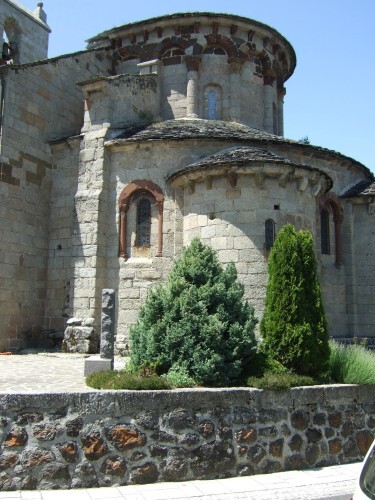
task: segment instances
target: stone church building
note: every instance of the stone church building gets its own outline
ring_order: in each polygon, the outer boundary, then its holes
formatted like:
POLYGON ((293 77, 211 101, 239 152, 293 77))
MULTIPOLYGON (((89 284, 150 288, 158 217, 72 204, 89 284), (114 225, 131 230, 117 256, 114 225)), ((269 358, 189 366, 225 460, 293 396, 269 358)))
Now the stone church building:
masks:
POLYGON ((294 49, 278 31, 260 22, 234 15, 207 13, 174 14, 125 25, 101 33, 88 40, 87 50, 47 59, 49 29, 41 1, 32 12, 15 0, 0 0, 0 29, 3 37, 0 72, 0 352, 20 348, 41 331, 64 331, 70 317, 84 336, 93 329, 99 332, 102 288, 114 288, 117 296, 117 351, 126 352, 129 347, 128 333, 151 286, 164 281, 181 249, 197 236, 213 247, 222 263, 235 262, 247 298, 261 318, 267 281, 267 258, 277 232, 286 223, 312 231, 330 334, 339 338, 369 337, 375 340, 375 184, 372 172, 358 161, 331 150, 283 138, 283 105, 286 83, 295 70, 296 60, 294 49))

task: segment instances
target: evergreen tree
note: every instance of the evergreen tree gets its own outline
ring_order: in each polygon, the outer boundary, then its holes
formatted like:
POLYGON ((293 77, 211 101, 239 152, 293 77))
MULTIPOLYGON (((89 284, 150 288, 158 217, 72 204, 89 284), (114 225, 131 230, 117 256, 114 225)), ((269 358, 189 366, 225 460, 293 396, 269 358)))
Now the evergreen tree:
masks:
POLYGON ((236 269, 232 262, 225 269, 220 265, 216 253, 196 237, 188 247, 184 249, 180 258, 175 264, 167 283, 151 290, 145 303, 140 312, 138 321, 131 329, 132 352, 131 359, 133 366, 138 367, 145 363, 159 363, 166 374, 169 370, 179 371, 191 377, 199 383, 207 385, 234 385, 256 354, 256 341, 254 333, 255 321, 253 309, 243 298, 244 293, 243 286, 238 283, 236 269))
POLYGON ((329 349, 327 328, 317 273, 316 261, 313 249, 313 242, 311 233, 307 231, 296 231, 292 225, 288 224, 280 230, 269 256, 269 279, 267 289, 264 315, 260 327, 265 349, 271 356, 288 368, 299 374, 316 376, 326 371, 329 355, 329 349))

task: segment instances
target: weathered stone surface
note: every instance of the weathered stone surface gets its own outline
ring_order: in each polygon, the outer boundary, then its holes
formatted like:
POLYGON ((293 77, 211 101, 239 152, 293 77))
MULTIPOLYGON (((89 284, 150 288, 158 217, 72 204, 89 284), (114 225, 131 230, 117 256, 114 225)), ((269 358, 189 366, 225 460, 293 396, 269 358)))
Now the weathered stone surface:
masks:
POLYGON ((263 446, 259 445, 261 444, 257 444, 253 446, 248 450, 247 456, 252 464, 258 465, 261 460, 267 455, 267 453, 263 446))
POLYGON ((169 413, 163 420, 163 425, 171 429, 176 432, 187 429, 195 427, 196 423, 196 418, 193 412, 186 410, 176 410, 169 413))
POLYGON ((306 449, 306 453, 305 454, 306 458, 306 462, 311 466, 313 466, 317 461, 320 455, 320 449, 319 445, 315 444, 309 444, 306 449))
POLYGON ((5 442, 4 446, 8 448, 15 447, 23 446, 27 443, 28 439, 28 435, 25 429, 23 428, 15 427, 6 435, 5 442))
POLYGON ((56 481, 61 479, 65 480, 69 480, 70 476, 68 466, 63 464, 57 463, 49 463, 43 467, 41 474, 42 479, 46 480, 49 484, 51 481, 53 485, 56 485, 56 481))
POLYGON ((183 435, 182 435, 178 441, 181 444, 191 447, 196 446, 198 445, 200 441, 200 437, 198 435, 191 433, 187 433, 183 435))
POLYGON ((297 410, 291 413, 291 424, 293 428, 299 430, 306 430, 310 422, 310 416, 309 412, 302 410, 297 410))
POLYGON ((16 453, 5 453, 7 454, 0 455, 0 471, 6 470, 6 469, 14 467, 19 461, 19 455, 16 453))
POLYGON ((170 433, 163 431, 157 431, 151 435, 151 439, 152 439, 159 442, 172 443, 176 443, 178 439, 176 438, 178 437, 170 433))
POLYGON ((215 435, 215 426, 212 421, 207 420, 203 420, 198 426, 198 431, 207 439, 215 435))
POLYGON ((149 411, 137 416, 135 420, 136 425, 143 428, 144 429, 149 430, 153 430, 158 429, 159 417, 158 413, 157 412, 149 411))
POLYGON ((218 431, 219 437, 223 440, 231 440, 233 437, 233 432, 232 428, 227 422, 223 421, 221 421, 218 426, 218 431))
POLYGON ((168 454, 168 447, 159 445, 160 444, 154 444, 149 447, 151 457, 166 457, 168 454))
POLYGON ((259 436, 270 438, 273 437, 273 438, 278 436, 278 431, 276 427, 274 426, 267 426, 269 427, 264 427, 260 428, 258 432, 259 436))
POLYGON ((107 432, 108 438, 114 445, 118 450, 128 450, 137 447, 144 446, 146 443, 146 435, 142 433, 137 429, 129 427, 123 426, 115 426, 110 428, 109 428, 107 432))
POLYGON ((91 461, 100 459, 102 457, 107 453, 108 449, 107 445, 104 440, 101 436, 99 432, 95 432, 84 436, 82 436, 83 451, 87 459, 91 461))
POLYGON ((31 448, 31 449, 24 451, 21 456, 21 463, 23 467, 27 468, 39 466, 46 463, 53 462, 56 458, 52 451, 36 448, 31 448))
POLYGON ((104 460, 101 467, 101 471, 106 474, 113 476, 123 477, 127 471, 126 462, 124 458, 120 456, 110 456, 104 460))
POLYGON ((336 438, 329 441, 328 442, 329 448, 329 452, 331 455, 335 455, 341 452, 342 450, 342 444, 340 440, 341 439, 336 438))
POLYGON ((130 479, 130 484, 144 484, 153 483, 157 481, 159 476, 158 470, 154 463, 149 462, 140 467, 136 467, 131 470, 130 479))
POLYGON ((309 443, 315 443, 319 442, 322 438, 322 432, 320 429, 316 428, 310 428, 306 430, 306 436, 309 443))
POLYGON ((0 491, 12 491, 16 489, 16 485, 15 485, 11 476, 5 472, 1 472, 0 475, 0 491))
POLYGON ((246 407, 235 407, 233 411, 233 422, 236 424, 250 424, 255 423, 257 419, 257 415, 255 409, 250 408, 246 407))
POLYGON ((72 480, 71 484, 72 488, 88 488, 95 487, 99 486, 97 474, 95 468, 91 463, 87 462, 83 462, 78 464, 74 471, 72 475, 72 480))
POLYGON ((367 430, 362 430, 364 431, 360 431, 356 432, 355 437, 356 442, 360 453, 362 455, 366 454, 374 439, 373 433, 371 431, 367 430))
POLYGON ((193 452, 193 457, 191 461, 191 468, 195 477, 210 477, 227 472, 235 465, 234 449, 228 442, 216 442, 215 443, 203 445, 193 452))
POLYGON ((101 358, 113 360, 114 356, 115 328, 115 291, 112 289, 102 289, 102 313, 101 324, 100 347, 100 354, 101 358))
POLYGON ((266 474, 280 472, 282 468, 280 462, 279 462, 275 460, 271 460, 267 459, 260 463, 257 467, 257 473, 266 474))
MULTIPOLYGON (((7 488, 47 488, 109 486, 116 484, 126 484, 132 481, 181 480, 200 478, 226 477, 236 474, 265 473, 287 469, 296 469, 344 463, 362 458, 372 439, 372 429, 367 426, 369 418, 363 418, 363 402, 358 395, 355 404, 350 391, 348 406, 344 400, 345 388, 340 388, 335 399, 335 389, 330 392, 329 408, 323 397, 306 396, 305 405, 299 392, 298 410, 309 424, 305 430, 294 429, 289 418, 283 419, 283 412, 272 412, 273 419, 278 413, 281 419, 268 426, 258 421, 251 424, 233 423, 233 411, 227 401, 244 400, 244 390, 208 391, 169 391, 158 393, 110 392, 62 395, 33 395, 33 410, 23 411, 24 427, 10 425, 21 415, 20 407, 31 408, 29 396, 0 396, 2 418, 6 420, 6 427, 1 428, 0 437, 5 445, 10 433, 16 430, 25 430, 30 437, 23 445, 4 448, 0 458, 0 473, 7 488), (342 424, 338 427, 330 427, 327 414, 342 414, 342 424), (43 414, 43 421, 29 416, 43 414), (191 409, 183 409, 183 401, 191 409), (39 440, 41 447, 34 447, 39 440)), ((275 410, 286 401, 275 393, 273 399, 275 410)), ((269 399, 261 400, 261 391, 256 394, 262 404, 270 404, 269 399)), ((373 392, 369 391, 365 398, 372 400, 373 392)), ((314 395, 322 390, 313 388, 314 395)))
POLYGON ((33 431, 34 436, 37 440, 44 441, 49 441, 53 440, 64 431, 62 429, 59 425, 47 424, 43 424, 45 425, 39 425, 34 427, 34 433, 33 431))
POLYGON ((83 418, 79 417, 74 419, 67 422, 66 425, 66 432, 68 436, 72 437, 76 437, 80 434, 79 433, 83 426, 83 418))
POLYGON ((320 426, 325 425, 327 418, 325 413, 315 413, 313 417, 312 424, 320 426))
POLYGON ((188 463, 183 459, 175 458, 171 458, 164 463, 161 469, 161 480, 166 481, 180 481, 180 477, 186 477, 188 470, 188 463))
POLYGON ((237 443, 243 443, 247 444, 255 442, 257 438, 257 433, 256 429, 252 427, 247 427, 249 428, 242 429, 238 431, 236 431, 235 435, 237 443))
POLYGON ((330 426, 336 428, 340 427, 342 423, 342 416, 341 412, 334 412, 328 414, 328 421, 330 426))
POLYGON ((274 457, 282 457, 283 453, 284 439, 280 438, 282 439, 279 439, 270 443, 269 448, 270 454, 274 457))
POLYGON ((291 456, 286 458, 285 463, 285 469, 288 470, 296 470, 303 469, 307 467, 307 463, 306 462, 301 455, 293 455, 291 456))
POLYGON ((75 326, 68 326, 65 331, 64 335, 64 339, 62 344, 62 348, 63 352, 72 353, 89 354, 93 354, 98 351, 99 343, 99 337, 94 328, 93 327, 75 326))
POLYGON ((344 443, 343 448, 344 457, 352 459, 355 458, 359 455, 359 450, 358 450, 356 442, 354 438, 351 437, 344 443))
MULTIPOLYGON (((130 457, 130 462, 137 462, 142 460, 147 456, 144 452, 136 451, 135 452, 134 451, 130 457)), ((152 456, 151 450, 150 452, 151 456, 152 456)))
POLYGON ((33 423, 43 421, 44 417, 42 412, 32 411, 34 412, 27 411, 23 411, 19 413, 18 413, 15 419, 15 422, 19 425, 25 425, 33 423))
POLYGON ((303 440, 303 439, 299 434, 295 434, 289 441, 288 444, 291 451, 298 452, 301 450, 304 441, 303 440))
POLYGON ((70 463, 75 463, 78 457, 78 447, 76 442, 71 441, 69 442, 65 442, 57 444, 56 446, 59 451, 64 459, 65 460, 70 463))

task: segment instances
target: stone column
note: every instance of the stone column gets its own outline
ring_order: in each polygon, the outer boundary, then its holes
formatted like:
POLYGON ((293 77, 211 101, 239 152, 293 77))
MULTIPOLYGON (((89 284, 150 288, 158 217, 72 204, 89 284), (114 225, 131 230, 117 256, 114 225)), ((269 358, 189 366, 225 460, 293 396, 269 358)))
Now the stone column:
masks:
POLYGON ((200 57, 186 56, 185 61, 187 68, 187 89, 186 93, 187 97, 187 118, 198 118, 198 96, 198 72, 200 61, 200 57))
POLYGON ((120 257, 127 259, 126 246, 126 213, 124 209, 120 208, 120 257))
POLYGON ((111 360, 113 369, 114 348, 115 332, 115 291, 111 289, 103 289, 102 294, 102 308, 101 327, 100 350, 100 357, 103 359, 107 359, 111 360))
POLYGON ((336 260, 335 264, 338 266, 342 265, 343 261, 342 240, 342 233, 343 213, 337 209, 337 213, 334 213, 335 240, 336 260))
POLYGON ((270 133, 274 133, 273 126, 273 108, 274 88, 273 90, 274 77, 269 76, 265 76, 264 79, 264 118, 263 122, 264 130, 270 133))
POLYGON ((283 87, 278 89, 278 135, 283 136, 284 136, 284 120, 283 113, 284 97, 286 93, 286 89, 283 87))
POLYGON ((100 348, 100 356, 91 356, 85 360, 84 375, 86 377, 95 372, 109 370, 113 370, 114 364, 115 323, 115 291, 111 289, 102 289, 102 302, 101 325, 100 348))
POLYGON ((162 256, 163 242, 163 202, 157 202, 156 204, 158 211, 158 251, 156 255, 156 257, 160 257, 162 256))
POLYGON ((236 122, 240 122, 241 102, 241 70, 242 66, 240 58, 231 58, 227 61, 230 65, 230 119, 236 122))

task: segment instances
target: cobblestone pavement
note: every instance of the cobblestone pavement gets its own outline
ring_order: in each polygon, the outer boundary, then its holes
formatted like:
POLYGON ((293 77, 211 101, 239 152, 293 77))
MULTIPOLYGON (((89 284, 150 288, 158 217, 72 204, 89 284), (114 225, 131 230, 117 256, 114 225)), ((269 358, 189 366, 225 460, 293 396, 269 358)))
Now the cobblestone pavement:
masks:
MULTIPOLYGON (((88 355, 72 354, 67 354, 56 352, 50 352, 38 353, 31 351, 24 351, 24 353, 5 356, 0 354, 0 392, 5 393, 70 392, 81 392, 95 389, 90 388, 86 385, 84 375, 84 360, 88 355)), ((115 367, 119 368, 123 366, 125 361, 120 359, 115 359, 115 367)))

